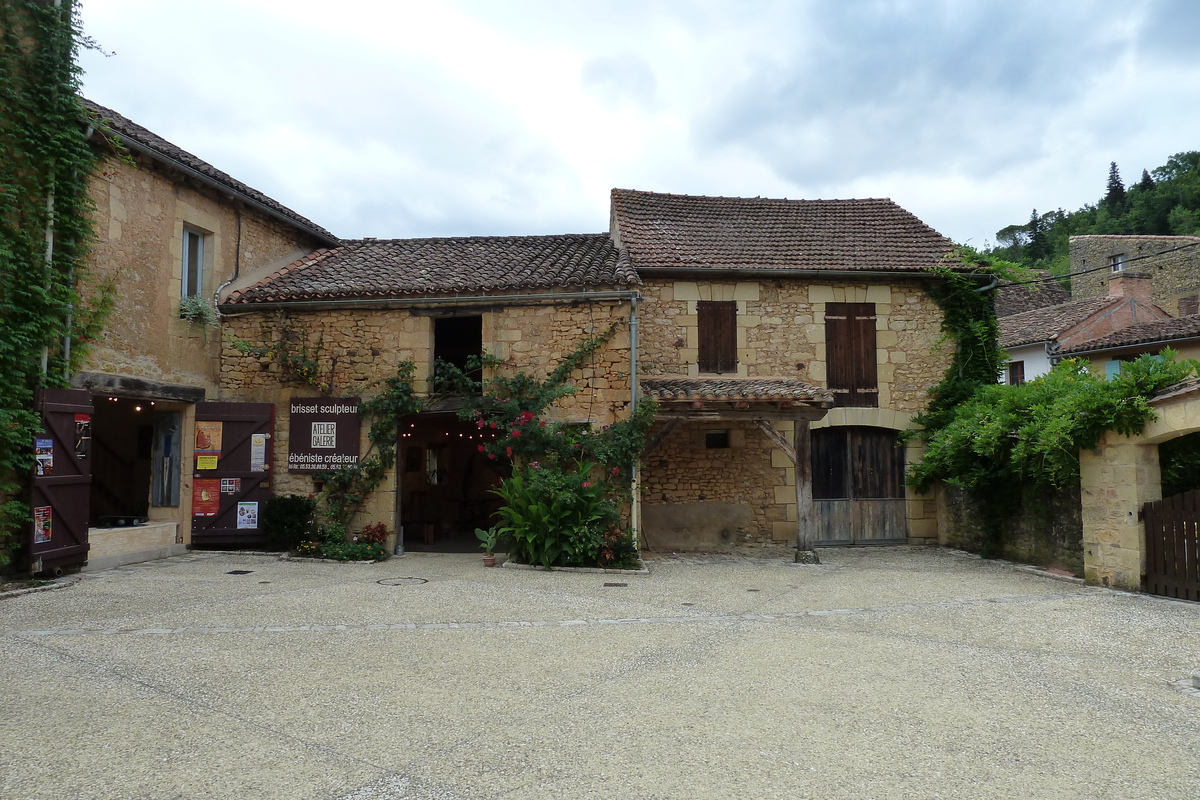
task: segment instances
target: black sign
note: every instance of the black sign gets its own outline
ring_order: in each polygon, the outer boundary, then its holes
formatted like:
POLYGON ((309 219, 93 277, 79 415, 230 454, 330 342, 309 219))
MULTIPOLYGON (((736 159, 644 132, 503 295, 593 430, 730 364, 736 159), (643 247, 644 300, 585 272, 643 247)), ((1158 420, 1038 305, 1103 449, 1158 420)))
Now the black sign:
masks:
POLYGON ((290 402, 288 459, 288 469, 292 472, 328 472, 358 463, 360 452, 360 431, 359 398, 293 398, 290 402))

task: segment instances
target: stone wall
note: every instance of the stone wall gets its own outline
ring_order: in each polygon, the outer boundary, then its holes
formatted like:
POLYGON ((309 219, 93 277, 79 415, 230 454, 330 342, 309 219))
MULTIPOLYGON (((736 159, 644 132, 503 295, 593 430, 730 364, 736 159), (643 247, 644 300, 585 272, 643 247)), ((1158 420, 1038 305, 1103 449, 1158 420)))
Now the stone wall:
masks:
POLYGON ((639 374, 646 376, 698 376, 698 348, 696 305, 698 300, 727 300, 737 302, 738 377, 784 377, 825 385, 825 304, 833 302, 875 303, 880 407, 916 412, 926 407, 928 388, 940 381, 952 355, 950 347, 939 347, 941 312, 920 281, 899 279, 886 285, 851 282, 811 282, 787 279, 752 282, 710 282, 650 280, 641 290, 645 298, 639 338, 639 374))
MULTIPOLYGON (((642 486, 645 544, 654 549, 722 549, 741 544, 792 543, 797 536, 794 477, 789 485, 788 476, 793 470, 790 460, 751 422, 698 422, 681 424, 644 463, 642 486), (706 448, 706 432, 728 431, 729 448, 706 448), (673 506, 672 510, 656 511, 659 506, 673 506), (687 519, 670 519, 672 512, 687 519)), ((661 428, 661 423, 651 433, 652 438, 661 428)))
MULTIPOLYGON (((287 406, 292 398, 317 396, 317 388, 297 382, 271 354, 258 356, 238 348, 241 341, 253 347, 273 348, 285 334, 306 342, 309 356, 319 364, 319 380, 327 383, 332 396, 372 396, 379 381, 394 376, 400 363, 411 360, 416 366, 416 390, 427 395, 433 362, 433 313, 451 311, 447 306, 424 309, 343 308, 299 313, 266 311, 226 317, 221 382, 222 400, 276 403, 276 431, 274 439, 274 491, 305 494, 315 491, 312 474, 287 472, 287 406)), ((484 348, 505 362, 498 370, 509 375, 521 370, 543 378, 587 336, 605 332, 614 322, 619 326, 612 340, 571 376, 577 392, 557 402, 545 416, 554 419, 603 425, 627 416, 630 401, 628 303, 533 304, 504 306, 498 297, 497 305, 481 310, 484 348)), ((391 520, 395 502, 395 475, 393 470, 359 518, 391 520)), ((362 447, 368 447, 364 425, 362 447)))
POLYGON ((1112 256, 1122 254, 1130 258, 1148 256, 1176 248, 1182 249, 1127 263, 1126 270, 1150 277, 1153 283, 1152 302, 1174 316, 1180 316, 1179 299, 1200 295, 1200 237, 1184 236, 1083 235, 1070 237, 1070 271, 1096 270, 1071 277, 1072 295, 1075 299, 1107 296, 1111 270, 1106 268, 1112 256))
POLYGON ((945 546, 1028 564, 1064 569, 1076 574, 1084 574, 1082 510, 1078 485, 1055 492, 1024 491, 1020 498, 1020 513, 1005 523, 999 542, 989 542, 980 510, 963 489, 946 485, 938 491, 939 519, 939 543, 945 546))
POLYGON ((222 284, 240 273, 298 251, 312 251, 318 244, 289 227, 255 211, 241 209, 207 189, 167 175, 149 161, 140 160, 134 165, 109 157, 100 165, 89 189, 96 208, 96 238, 90 259, 91 273, 83 294, 94 296, 99 281, 113 280, 115 305, 83 369, 167 383, 215 390, 219 381, 220 333, 216 330, 179 319, 184 224, 206 232, 204 263, 204 298, 211 299, 222 284))

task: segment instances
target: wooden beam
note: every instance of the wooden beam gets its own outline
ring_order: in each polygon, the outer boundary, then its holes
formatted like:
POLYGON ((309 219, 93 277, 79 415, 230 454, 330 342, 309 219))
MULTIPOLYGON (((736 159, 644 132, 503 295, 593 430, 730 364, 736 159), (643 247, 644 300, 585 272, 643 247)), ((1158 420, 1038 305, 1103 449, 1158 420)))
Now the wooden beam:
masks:
POLYGON ((792 460, 794 465, 796 461, 796 452, 793 446, 779 430, 768 420, 754 419, 753 422, 764 434, 792 460))
POLYGON ((648 443, 641 454, 641 458, 645 459, 663 444, 668 437, 683 423, 684 418, 680 417, 676 417, 669 420, 666 424, 648 443))
POLYGON ((808 420, 796 420, 793 439, 795 463, 794 471, 797 507, 797 524, 798 530, 796 563, 820 563, 814 548, 816 521, 812 490, 810 447, 811 443, 810 428, 808 420))

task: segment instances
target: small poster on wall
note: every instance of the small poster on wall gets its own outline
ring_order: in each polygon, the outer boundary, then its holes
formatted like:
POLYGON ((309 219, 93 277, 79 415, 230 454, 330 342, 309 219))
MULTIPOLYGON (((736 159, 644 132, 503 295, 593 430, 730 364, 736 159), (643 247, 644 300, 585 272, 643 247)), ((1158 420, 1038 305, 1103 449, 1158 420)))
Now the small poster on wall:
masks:
POLYGON ((91 414, 75 414, 74 418, 75 424, 75 437, 74 446, 76 458, 80 460, 84 460, 88 458, 90 454, 91 444, 91 414))
POLYGON ((241 490, 241 478, 221 478, 221 494, 238 494, 241 490))
POLYGON ((217 515, 219 511, 220 495, 220 479, 195 479, 193 487, 193 496, 192 511, 194 517, 212 517, 217 515))
POLYGON ((250 467, 251 471, 259 472, 263 472, 267 471, 266 455, 266 442, 269 434, 261 433, 257 433, 251 435, 251 450, 250 467))
POLYGON ((258 529, 258 502, 238 502, 237 529, 258 529))
POLYGON ((35 475, 40 476, 48 476, 53 474, 53 463, 54 459, 53 450, 53 439, 49 438, 35 438, 35 452, 36 458, 35 471, 35 475))
POLYGON ((36 507, 33 509, 34 531, 34 535, 33 539, 35 544, 50 542, 52 537, 52 510, 50 506, 36 507))
POLYGON ((197 470, 209 470, 217 468, 222 447, 223 431, 223 423, 219 421, 196 421, 194 450, 197 470))

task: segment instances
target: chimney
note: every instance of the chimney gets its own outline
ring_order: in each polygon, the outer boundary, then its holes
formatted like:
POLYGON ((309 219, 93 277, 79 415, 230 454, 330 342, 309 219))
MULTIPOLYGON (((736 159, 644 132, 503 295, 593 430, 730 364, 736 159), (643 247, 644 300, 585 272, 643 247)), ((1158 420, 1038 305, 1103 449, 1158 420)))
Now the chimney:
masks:
POLYGON ((1107 294, 1111 297, 1131 298, 1143 304, 1151 304, 1153 290, 1152 279, 1149 275, 1128 272, 1111 275, 1107 294))

